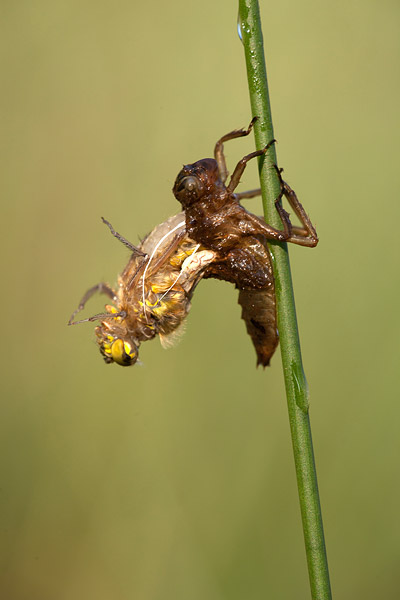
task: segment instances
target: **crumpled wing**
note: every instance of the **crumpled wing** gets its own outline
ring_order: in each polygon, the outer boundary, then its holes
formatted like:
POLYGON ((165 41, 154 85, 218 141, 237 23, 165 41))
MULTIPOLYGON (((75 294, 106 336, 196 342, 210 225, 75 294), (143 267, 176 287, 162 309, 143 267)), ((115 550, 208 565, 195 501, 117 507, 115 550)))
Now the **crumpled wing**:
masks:
POLYGON ((246 324, 247 331, 251 338, 257 354, 257 365, 268 366, 278 344, 279 340, 276 321, 276 314, 274 286, 271 286, 267 289, 243 289, 239 291, 239 296, 238 301, 242 308, 242 318, 246 324))

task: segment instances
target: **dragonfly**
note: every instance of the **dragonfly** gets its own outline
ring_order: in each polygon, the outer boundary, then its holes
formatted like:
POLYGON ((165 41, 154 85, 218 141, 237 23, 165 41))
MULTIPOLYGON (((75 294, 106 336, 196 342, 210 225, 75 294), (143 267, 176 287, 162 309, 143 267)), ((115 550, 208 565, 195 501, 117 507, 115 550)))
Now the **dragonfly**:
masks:
POLYGON ((102 281, 88 290, 69 320, 70 325, 86 322, 100 321, 95 331, 100 351, 106 362, 129 367, 137 362, 140 343, 158 336, 162 344, 167 347, 178 337, 190 309, 192 296, 201 279, 214 278, 233 283, 239 291, 238 301, 242 308, 242 316, 256 351, 257 365, 268 366, 279 342, 277 326, 275 288, 271 255, 267 242, 289 242, 310 247, 316 246, 318 242, 316 231, 295 193, 282 178, 282 170, 275 166, 280 182, 280 193, 274 204, 283 224, 283 230, 275 229, 261 218, 246 210, 240 203, 242 199, 255 197, 261 193, 260 189, 239 193, 235 192, 248 162, 252 159, 266 154, 274 140, 261 150, 250 153, 238 162, 229 181, 224 150, 224 142, 249 135, 256 120, 255 116, 247 129, 235 130, 218 139, 214 149, 214 158, 207 158, 184 166, 178 174, 173 189, 174 196, 181 204, 183 211, 157 226, 137 247, 115 230, 109 222, 103 219, 113 235, 131 251, 129 262, 119 277, 116 290, 102 281), (105 306, 105 312, 78 321, 73 320, 96 292, 106 294, 113 302, 105 306), (281 203, 284 196, 300 221, 300 226, 293 226, 281 203))
POLYGON ((118 279, 118 284, 115 290, 103 281, 87 291, 69 320, 68 325, 97 321, 101 323, 94 329, 100 351, 106 363, 116 363, 122 366, 131 366, 137 362, 140 343, 158 337, 165 348, 174 343, 190 309, 192 295, 208 264, 214 260, 215 253, 210 250, 201 249, 199 244, 190 239, 186 234, 184 214, 180 213, 168 219, 153 229, 137 247, 116 231, 110 223, 103 218, 103 222, 109 227, 112 234, 127 247, 132 253, 128 263, 118 279), (102 293, 109 297, 113 303, 105 305, 105 312, 80 320, 74 320, 77 314, 84 309, 87 302, 95 293, 102 293))

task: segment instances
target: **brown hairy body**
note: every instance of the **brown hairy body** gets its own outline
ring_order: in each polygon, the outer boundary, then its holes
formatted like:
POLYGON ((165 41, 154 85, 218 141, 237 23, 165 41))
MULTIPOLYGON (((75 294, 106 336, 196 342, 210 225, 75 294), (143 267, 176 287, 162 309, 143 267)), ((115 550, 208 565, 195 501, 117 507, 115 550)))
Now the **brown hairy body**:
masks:
POLYGON ((123 366, 130 366, 137 362, 140 343, 158 336, 165 347, 172 343, 171 337, 175 334, 183 323, 190 309, 190 302, 195 288, 205 272, 206 267, 214 258, 214 252, 200 249, 200 245, 188 237, 185 231, 184 215, 180 212, 155 228, 136 248, 113 229, 107 221, 113 235, 133 251, 130 260, 118 279, 118 285, 116 291, 104 283, 97 284, 84 295, 77 309, 70 318, 69 324, 74 324, 99 320, 100 324, 95 330, 100 351, 107 363, 115 362, 123 366), (89 299, 96 292, 106 294, 114 304, 105 306, 106 312, 78 321, 74 321, 75 315, 82 310, 89 299))

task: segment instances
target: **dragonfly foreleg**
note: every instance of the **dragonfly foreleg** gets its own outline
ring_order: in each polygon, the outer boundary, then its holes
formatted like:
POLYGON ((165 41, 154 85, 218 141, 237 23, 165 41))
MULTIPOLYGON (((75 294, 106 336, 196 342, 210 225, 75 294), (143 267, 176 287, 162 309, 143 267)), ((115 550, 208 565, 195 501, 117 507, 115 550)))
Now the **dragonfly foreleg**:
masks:
POLYGON ((84 295, 80 302, 78 307, 72 314, 68 322, 68 326, 69 325, 77 324, 79 322, 74 322, 73 320, 77 314, 83 310, 88 300, 96 293, 102 293, 108 296, 111 300, 115 301, 117 297, 116 292, 105 283, 101 282, 88 290, 84 295))
POLYGON ((220 177, 222 182, 224 183, 228 176, 228 171, 226 165, 226 161, 223 146, 224 142, 241 137, 248 136, 252 130, 254 124, 258 118, 257 116, 252 119, 247 129, 234 130, 220 138, 217 142, 215 146, 214 153, 215 160, 217 161, 220 177))

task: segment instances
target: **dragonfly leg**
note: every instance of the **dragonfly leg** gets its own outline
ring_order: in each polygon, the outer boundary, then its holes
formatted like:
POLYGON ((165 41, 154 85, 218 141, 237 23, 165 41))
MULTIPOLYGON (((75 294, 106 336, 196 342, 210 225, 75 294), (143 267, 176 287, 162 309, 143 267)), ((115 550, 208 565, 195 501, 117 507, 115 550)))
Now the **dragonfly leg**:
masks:
POLYGON ((111 224, 103 217, 101 217, 102 221, 108 226, 110 230, 112 235, 122 243, 135 254, 141 256, 147 256, 147 255, 134 245, 130 242, 124 237, 122 235, 115 231, 111 224))
POLYGON ((285 231, 290 234, 285 241, 303 246, 314 247, 318 244, 318 238, 317 233, 309 217, 305 211, 302 205, 299 201, 295 192, 282 178, 281 174, 283 170, 274 165, 279 177, 281 186, 281 191, 275 202, 276 208, 281 218, 285 231), (302 227, 293 226, 290 221, 289 214, 281 207, 281 200, 284 195, 291 207, 301 223, 302 227))
POLYGON ((228 192, 232 193, 236 188, 245 169, 248 162, 252 159, 256 157, 265 155, 270 147, 277 140, 273 139, 266 146, 260 150, 255 151, 247 155, 240 160, 236 166, 232 175, 229 183, 227 187, 228 192))
POLYGON ((117 297, 116 292, 105 283, 101 282, 88 290, 84 295, 79 304, 77 309, 73 312, 68 322, 68 325, 72 325, 78 323, 73 321, 77 314, 83 310, 88 300, 96 293, 102 293, 108 296, 111 300, 115 301, 117 297))
POLYGON ((249 190, 244 192, 236 193, 234 194, 237 200, 239 201, 242 199, 252 198, 261 195, 261 188, 257 188, 259 189, 249 190))
POLYGON ((252 130, 254 124, 258 118, 254 116, 247 129, 235 130, 225 135, 218 140, 215 146, 214 152, 214 156, 217 163, 221 179, 224 184, 228 176, 228 172, 224 152, 224 148, 223 146, 224 142, 241 137, 248 136, 252 130))

